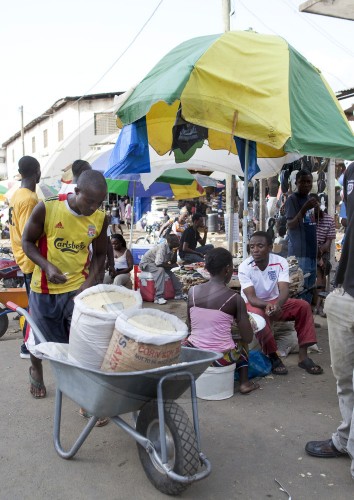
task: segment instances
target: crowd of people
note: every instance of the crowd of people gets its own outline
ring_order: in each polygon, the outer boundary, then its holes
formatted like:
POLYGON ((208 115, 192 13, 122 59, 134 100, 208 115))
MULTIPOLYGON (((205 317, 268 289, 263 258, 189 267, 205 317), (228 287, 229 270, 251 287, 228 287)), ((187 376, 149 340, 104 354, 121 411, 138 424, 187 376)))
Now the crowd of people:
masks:
MULTIPOLYGON (((152 273, 155 284, 155 304, 164 305, 164 284, 166 275, 171 279, 177 300, 187 299, 189 334, 184 343, 192 348, 211 349, 221 353, 214 366, 235 364, 239 375, 241 394, 249 394, 260 387, 248 379, 248 346, 254 335, 248 313, 255 313, 264 319, 265 327, 255 333, 263 352, 270 360, 273 375, 284 376, 289 372, 279 356, 272 325, 278 321, 294 321, 299 345, 298 367, 311 375, 320 375, 324 370, 308 356, 308 348, 317 342, 312 306, 316 285, 323 287, 328 270, 330 243, 335 237, 334 224, 316 197, 311 195, 312 173, 301 169, 296 176, 296 191, 288 197, 285 207, 287 233, 279 233, 281 246, 286 240, 289 255, 295 255, 306 278, 304 294, 298 298, 289 298, 289 267, 286 258, 272 251, 274 235, 267 231, 255 231, 249 241, 249 255, 238 268, 241 294, 227 287, 233 273, 233 259, 230 252, 207 243, 208 232, 201 213, 183 208, 176 218, 167 218, 160 232, 161 242, 145 253, 140 262, 140 269, 152 273), (204 262, 210 278, 207 282, 190 288, 188 296, 184 296, 181 283, 173 271, 178 259, 186 263, 204 262), (233 335, 233 323, 238 325, 239 337, 233 335)), ((130 274, 133 267, 133 256, 126 244, 120 224, 123 208, 126 225, 132 224, 130 199, 122 199, 122 205, 108 218, 102 204, 107 196, 107 184, 102 174, 91 169, 89 163, 78 160, 73 163, 74 183, 59 194, 39 202, 34 190, 40 178, 40 165, 36 159, 26 156, 19 160, 19 172, 22 178, 21 186, 11 199, 9 214, 10 238, 16 260, 25 276, 31 314, 48 342, 68 342, 74 295, 87 288, 101 282, 131 287, 130 274)), ((337 383, 339 405, 343 420, 330 440, 307 442, 306 451, 314 457, 337 457, 348 455, 352 458, 351 474, 354 478, 354 401, 353 378, 354 361, 353 316, 354 284, 350 268, 353 258, 354 162, 347 169, 343 180, 344 195, 347 211, 347 231, 336 280, 336 289, 327 297, 324 312, 327 316, 332 367, 337 383)), ((26 343, 30 353, 21 345, 21 357, 30 356, 31 363, 29 369, 30 391, 34 398, 40 399, 46 396, 42 362, 31 353, 34 340, 26 327, 26 343)), ((105 425, 107 419, 102 419, 97 425, 105 425)), ((82 408, 82 416, 88 416, 82 408)))

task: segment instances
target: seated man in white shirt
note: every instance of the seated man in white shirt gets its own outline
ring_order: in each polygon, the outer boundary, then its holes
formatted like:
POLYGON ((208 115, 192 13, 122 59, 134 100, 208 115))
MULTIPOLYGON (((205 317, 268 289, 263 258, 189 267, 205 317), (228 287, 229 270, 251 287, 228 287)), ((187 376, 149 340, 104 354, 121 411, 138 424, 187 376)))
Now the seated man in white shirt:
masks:
POLYGON ((250 256, 239 266, 238 275, 241 286, 241 294, 245 301, 248 311, 261 315, 266 320, 266 327, 256 334, 264 353, 270 358, 272 365, 272 372, 277 375, 286 375, 288 371, 277 354, 277 345, 271 327, 273 321, 295 321, 295 329, 297 333, 299 346, 299 367, 304 369, 310 374, 316 375, 323 373, 322 368, 314 363, 308 356, 307 348, 317 342, 311 307, 305 300, 289 298, 289 269, 287 260, 280 256, 272 253, 272 242, 270 236, 265 232, 259 231, 252 234, 250 241, 250 256))
POLYGON ((169 234, 164 242, 156 245, 142 256, 139 266, 142 271, 146 271, 152 273, 155 284, 155 298, 154 303, 161 305, 168 303, 163 297, 164 293, 165 276, 167 273, 171 280, 175 291, 175 299, 178 300, 184 299, 182 291, 182 285, 177 276, 173 273, 171 269, 177 266, 177 251, 179 247, 179 240, 177 236, 172 234, 169 234))

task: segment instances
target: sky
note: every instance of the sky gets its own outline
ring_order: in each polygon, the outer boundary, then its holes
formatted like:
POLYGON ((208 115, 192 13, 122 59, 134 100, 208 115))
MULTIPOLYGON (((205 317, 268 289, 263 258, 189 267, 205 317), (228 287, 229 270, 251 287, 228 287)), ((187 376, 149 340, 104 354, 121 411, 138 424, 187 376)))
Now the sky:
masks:
MULTIPOLYGON (((25 125, 48 109, 60 98, 94 93, 124 91, 140 81, 167 52, 180 43, 190 38, 224 31, 221 0, 50 0, 18 0, 10 3, 2 11, 0 33, 1 74, 0 79, 0 145, 21 129, 20 107, 23 106, 25 125)), ((278 35, 284 38, 296 49, 321 71, 334 91, 354 88, 354 46, 353 42, 354 22, 299 12, 298 8, 303 0, 231 0, 233 14, 230 22, 232 30, 246 30, 250 28, 260 33, 278 35)), ((350 107, 354 99, 344 101, 344 107, 350 107)))

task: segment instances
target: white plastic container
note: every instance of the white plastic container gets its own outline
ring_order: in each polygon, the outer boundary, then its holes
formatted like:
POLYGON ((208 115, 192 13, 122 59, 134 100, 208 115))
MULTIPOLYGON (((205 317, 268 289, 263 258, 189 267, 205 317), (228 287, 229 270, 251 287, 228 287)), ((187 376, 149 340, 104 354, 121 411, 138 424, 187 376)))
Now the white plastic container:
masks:
POLYGON ((196 394, 198 398, 206 400, 221 400, 231 398, 234 394, 234 373, 236 368, 236 364, 232 364, 224 367, 210 367, 196 380, 196 394))

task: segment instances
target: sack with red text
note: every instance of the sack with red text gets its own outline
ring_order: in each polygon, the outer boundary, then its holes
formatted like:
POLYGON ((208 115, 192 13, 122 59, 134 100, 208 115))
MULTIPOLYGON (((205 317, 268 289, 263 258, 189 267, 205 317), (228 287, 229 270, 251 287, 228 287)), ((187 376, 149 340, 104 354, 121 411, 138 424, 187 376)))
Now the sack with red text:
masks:
POLYGON ((181 347, 181 341, 188 335, 187 325, 175 316, 156 309, 138 309, 134 311, 127 311, 123 313, 116 319, 114 331, 107 351, 102 364, 101 369, 105 371, 115 372, 140 371, 178 363, 180 359, 181 347))

